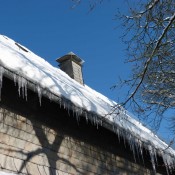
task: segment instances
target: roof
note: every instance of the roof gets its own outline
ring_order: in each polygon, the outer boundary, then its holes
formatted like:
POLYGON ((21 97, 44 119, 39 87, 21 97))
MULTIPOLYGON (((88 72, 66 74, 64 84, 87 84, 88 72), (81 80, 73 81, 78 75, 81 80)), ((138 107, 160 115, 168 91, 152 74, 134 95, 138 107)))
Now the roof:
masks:
MULTIPOLYGON (((59 69, 52 66, 47 61, 33 53, 33 52, 9 38, 0 34, 0 87, 3 85, 2 76, 8 76, 18 84, 19 88, 27 89, 27 87, 34 88, 38 95, 41 103, 41 96, 44 95, 53 100, 68 108, 72 109, 76 114, 77 118, 80 116, 84 116, 87 120, 91 120, 97 125, 101 125, 115 132, 118 136, 122 137, 127 140, 134 152, 138 152, 142 155, 142 147, 146 148, 149 152, 151 157, 153 168, 155 168, 156 154, 160 155, 163 159, 166 166, 169 168, 175 167, 175 151, 171 148, 164 142, 157 137, 154 133, 133 118, 131 116, 128 112, 121 108, 118 113, 112 113, 111 115, 107 115, 111 112, 111 107, 118 104, 101 94, 92 89, 86 85, 84 86, 78 83, 72 79, 65 73, 59 69)), ((25 89, 25 96, 27 96, 27 92, 25 89)))

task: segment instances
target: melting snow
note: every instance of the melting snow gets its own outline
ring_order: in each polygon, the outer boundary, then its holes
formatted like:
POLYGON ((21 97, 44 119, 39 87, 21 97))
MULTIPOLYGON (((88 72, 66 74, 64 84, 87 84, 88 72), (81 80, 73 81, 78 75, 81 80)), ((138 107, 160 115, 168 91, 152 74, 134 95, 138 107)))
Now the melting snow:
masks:
POLYGON ((118 135, 119 139, 122 137, 129 142, 135 158, 135 154, 140 154, 143 158, 142 152, 142 148, 145 147, 149 151, 153 167, 156 172, 155 168, 156 158, 157 154, 162 155, 165 165, 170 169, 175 166, 175 151, 171 148, 167 147, 169 146, 161 140, 148 129, 140 123, 131 117, 131 115, 126 110, 122 110, 117 114, 106 115, 111 112, 111 107, 117 104, 117 103, 113 101, 99 93, 87 86, 83 86, 72 79, 69 76, 59 69, 52 66, 46 61, 40 57, 36 55, 26 48, 5 36, 0 35, 0 90, 3 84, 2 78, 4 74, 8 76, 8 74, 13 75, 14 82, 18 85, 18 90, 19 96, 21 96, 27 100, 27 89, 28 85, 32 82, 35 86, 35 90, 38 94, 40 105, 42 105, 42 95, 46 94, 52 100, 57 100, 59 104, 69 109, 69 108, 73 110, 76 115, 78 121, 79 119, 79 115, 83 114, 87 120, 93 121, 96 125, 100 124, 106 126, 105 121, 113 127, 113 131, 118 135))

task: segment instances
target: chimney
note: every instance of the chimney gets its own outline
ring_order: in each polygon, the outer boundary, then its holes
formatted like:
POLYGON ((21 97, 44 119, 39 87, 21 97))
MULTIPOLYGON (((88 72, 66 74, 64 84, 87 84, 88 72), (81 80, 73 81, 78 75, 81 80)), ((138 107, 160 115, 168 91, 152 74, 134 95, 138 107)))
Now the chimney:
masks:
POLYGON ((84 83, 82 73, 82 66, 84 62, 82 59, 81 59, 76 55, 72 52, 69 52, 69 53, 55 60, 59 63, 59 65, 60 69, 66 73, 73 79, 80 83, 80 84, 84 85, 84 83))

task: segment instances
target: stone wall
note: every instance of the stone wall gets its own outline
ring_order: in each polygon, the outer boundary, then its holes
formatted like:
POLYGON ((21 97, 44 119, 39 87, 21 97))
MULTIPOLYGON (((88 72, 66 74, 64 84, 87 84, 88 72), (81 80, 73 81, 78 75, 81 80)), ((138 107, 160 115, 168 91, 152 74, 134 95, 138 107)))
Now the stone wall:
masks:
POLYGON ((32 119, 27 119, 27 118, 9 111, 5 109, 1 108, 0 111, 0 167, 3 171, 18 172, 22 172, 23 174, 42 175, 71 175, 94 174, 119 175, 147 175, 151 174, 149 170, 143 168, 143 167, 129 161, 114 154, 112 154, 98 147, 73 138, 65 135, 59 132, 48 127, 43 124, 32 119))

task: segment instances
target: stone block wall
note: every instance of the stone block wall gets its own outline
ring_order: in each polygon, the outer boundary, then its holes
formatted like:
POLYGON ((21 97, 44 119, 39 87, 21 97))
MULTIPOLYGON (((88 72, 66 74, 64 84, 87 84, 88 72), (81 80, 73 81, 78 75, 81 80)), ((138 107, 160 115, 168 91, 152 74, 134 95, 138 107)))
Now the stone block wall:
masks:
POLYGON ((45 175, 114 175, 151 175, 151 171, 139 165, 119 156, 115 154, 102 149, 100 146, 91 144, 80 139, 77 139, 64 133, 54 128, 48 127, 46 123, 45 124, 32 118, 28 118, 25 116, 19 115, 4 108, 0 108, 0 171, 17 173, 20 174, 45 175))

